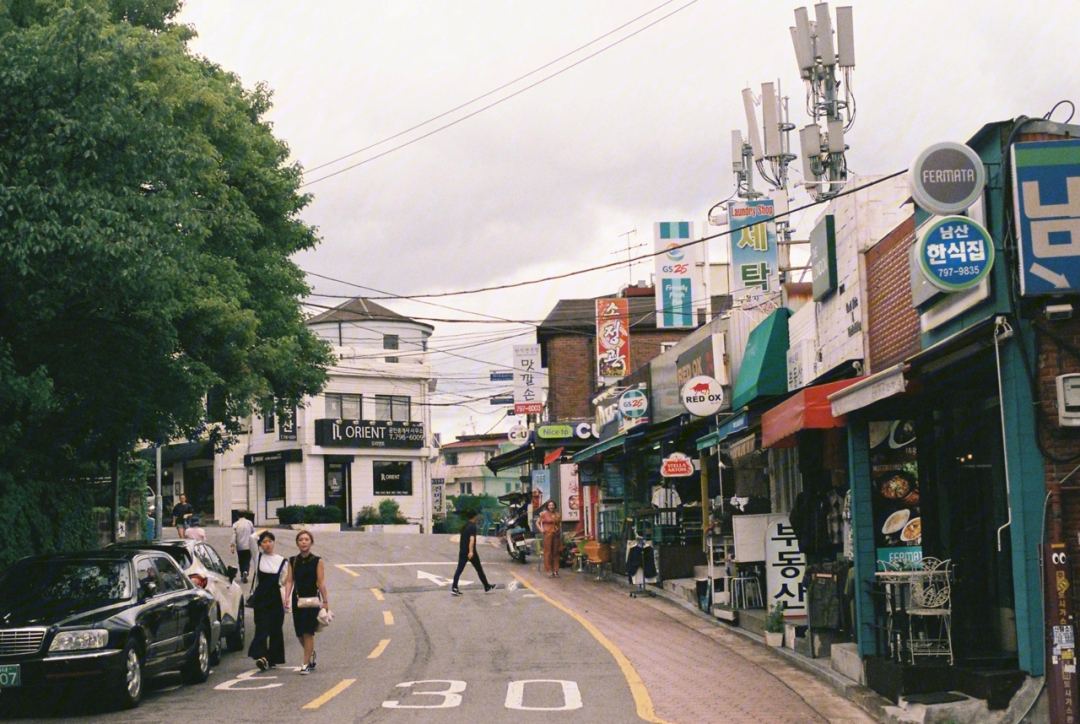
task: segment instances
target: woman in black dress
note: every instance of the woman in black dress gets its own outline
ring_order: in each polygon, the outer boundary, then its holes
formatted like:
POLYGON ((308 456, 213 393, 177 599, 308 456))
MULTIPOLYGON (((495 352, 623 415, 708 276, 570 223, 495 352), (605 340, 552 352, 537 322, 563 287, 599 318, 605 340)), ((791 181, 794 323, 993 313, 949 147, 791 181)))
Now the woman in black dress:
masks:
POLYGON ((258 537, 259 549, 252 588, 249 597, 253 609, 255 632, 249 647, 248 656, 254 660, 259 669, 265 670, 285 663, 283 629, 285 612, 288 608, 287 597, 283 596, 282 589, 288 581, 288 564, 284 557, 274 554, 275 537, 271 531, 263 531, 258 537))
POLYGON ((295 632, 304 650, 304 664, 300 671, 303 676, 315 669, 316 661, 314 639, 318 623, 318 614, 321 609, 329 609, 328 595, 324 580, 324 565, 320 558, 310 552, 314 541, 312 533, 302 529, 296 536, 296 545, 300 551, 299 555, 292 557, 289 562, 290 575, 286 590, 292 605, 292 613, 295 632), (297 605, 300 598, 311 599, 318 597, 319 604, 311 607, 297 605))

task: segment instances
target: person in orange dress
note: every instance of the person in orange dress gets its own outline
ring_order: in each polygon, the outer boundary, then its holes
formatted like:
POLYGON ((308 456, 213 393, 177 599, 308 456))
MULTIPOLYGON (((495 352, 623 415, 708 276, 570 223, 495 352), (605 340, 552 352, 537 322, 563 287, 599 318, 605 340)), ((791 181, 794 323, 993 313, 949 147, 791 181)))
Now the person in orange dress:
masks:
POLYGON ((543 536, 544 565, 550 577, 558 578, 559 561, 561 553, 561 516, 557 511, 556 505, 553 500, 549 500, 538 518, 538 524, 543 536))

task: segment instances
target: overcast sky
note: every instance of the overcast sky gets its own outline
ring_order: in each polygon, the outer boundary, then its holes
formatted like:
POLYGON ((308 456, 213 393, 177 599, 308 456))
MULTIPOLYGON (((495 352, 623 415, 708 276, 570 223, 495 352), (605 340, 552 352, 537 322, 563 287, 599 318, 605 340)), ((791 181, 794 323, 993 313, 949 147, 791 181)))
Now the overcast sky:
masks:
MULTIPOLYGON (((778 79, 797 128, 809 123, 789 32, 797 2, 704 0, 502 0, 298 2, 294 0, 188 0, 180 19, 199 33, 191 48, 239 76, 246 88, 265 81, 276 93, 269 120, 304 168, 314 200, 304 217, 319 228, 322 244, 297 259, 316 292, 314 304, 337 305, 336 295, 375 294, 365 287, 401 296, 516 283, 615 261, 629 243, 651 245, 653 221, 703 220, 710 206, 732 194, 730 131, 747 131, 740 90, 778 79), (641 19, 531 76, 414 131, 406 131, 550 63, 644 14, 641 19), (427 138, 415 139, 519 91, 517 95, 427 138), (397 138, 323 168, 315 168, 404 132, 397 138), (383 156, 321 181, 326 175, 389 151, 383 156)), ((1059 99, 1080 102, 1075 2, 854 0, 856 63, 853 84, 858 113, 847 139, 849 168, 862 176, 903 170, 922 148, 942 140, 966 141, 988 122, 1046 114, 1059 99)), ((524 321, 542 319, 558 299, 611 294, 630 279, 648 279, 652 264, 497 292, 429 300, 445 307, 394 300, 385 306, 417 317, 472 318, 459 309, 524 321)), ((511 361, 511 346, 536 340, 531 327, 437 323, 431 347, 458 355, 434 354, 435 366, 443 376, 436 402, 449 403, 508 389, 474 380, 511 361)), ((433 410, 433 427, 447 440, 460 433, 507 429, 503 409, 481 401, 433 410)), ((1072 110, 1063 106, 1053 118, 1064 122, 1072 110)), ((801 161, 794 162, 792 180, 800 180, 801 161)))

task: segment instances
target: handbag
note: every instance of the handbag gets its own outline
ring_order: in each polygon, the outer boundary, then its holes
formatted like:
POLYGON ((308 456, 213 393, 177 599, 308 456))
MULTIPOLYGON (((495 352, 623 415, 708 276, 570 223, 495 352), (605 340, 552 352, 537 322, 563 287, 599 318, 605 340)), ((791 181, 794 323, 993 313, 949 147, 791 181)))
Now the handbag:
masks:
POLYGON ((320 632, 330 625, 334 617, 332 613, 327 609, 324 608, 319 610, 317 618, 317 622, 316 633, 320 632))
POLYGON ((312 597, 297 597, 295 606, 298 608, 322 608, 322 600, 317 596, 312 597))
POLYGON ((250 608, 255 608, 259 603, 256 596, 259 567, 261 560, 262 552, 260 551, 257 557, 254 569, 254 573, 251 577, 251 582, 248 596, 245 600, 245 607, 250 608))

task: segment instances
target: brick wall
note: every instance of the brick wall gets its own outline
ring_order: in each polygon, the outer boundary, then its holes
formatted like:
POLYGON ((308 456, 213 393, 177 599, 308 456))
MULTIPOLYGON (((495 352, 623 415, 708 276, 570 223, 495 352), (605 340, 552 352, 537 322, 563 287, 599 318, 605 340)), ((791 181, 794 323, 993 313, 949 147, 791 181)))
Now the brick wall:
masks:
MULTIPOLYGON (((590 402, 597 390, 596 375, 595 337, 582 334, 570 335, 552 335, 545 340, 549 386, 548 403, 550 420, 564 420, 590 418, 594 415, 590 402)), ((678 342, 692 330, 631 330, 629 368, 634 370, 648 363, 661 353, 661 342, 678 342)))
POLYGON ((867 282, 868 346, 869 372, 877 372, 902 361, 920 350, 920 336, 918 313, 912 306, 908 249, 914 241, 914 215, 905 220, 865 254, 867 282))

